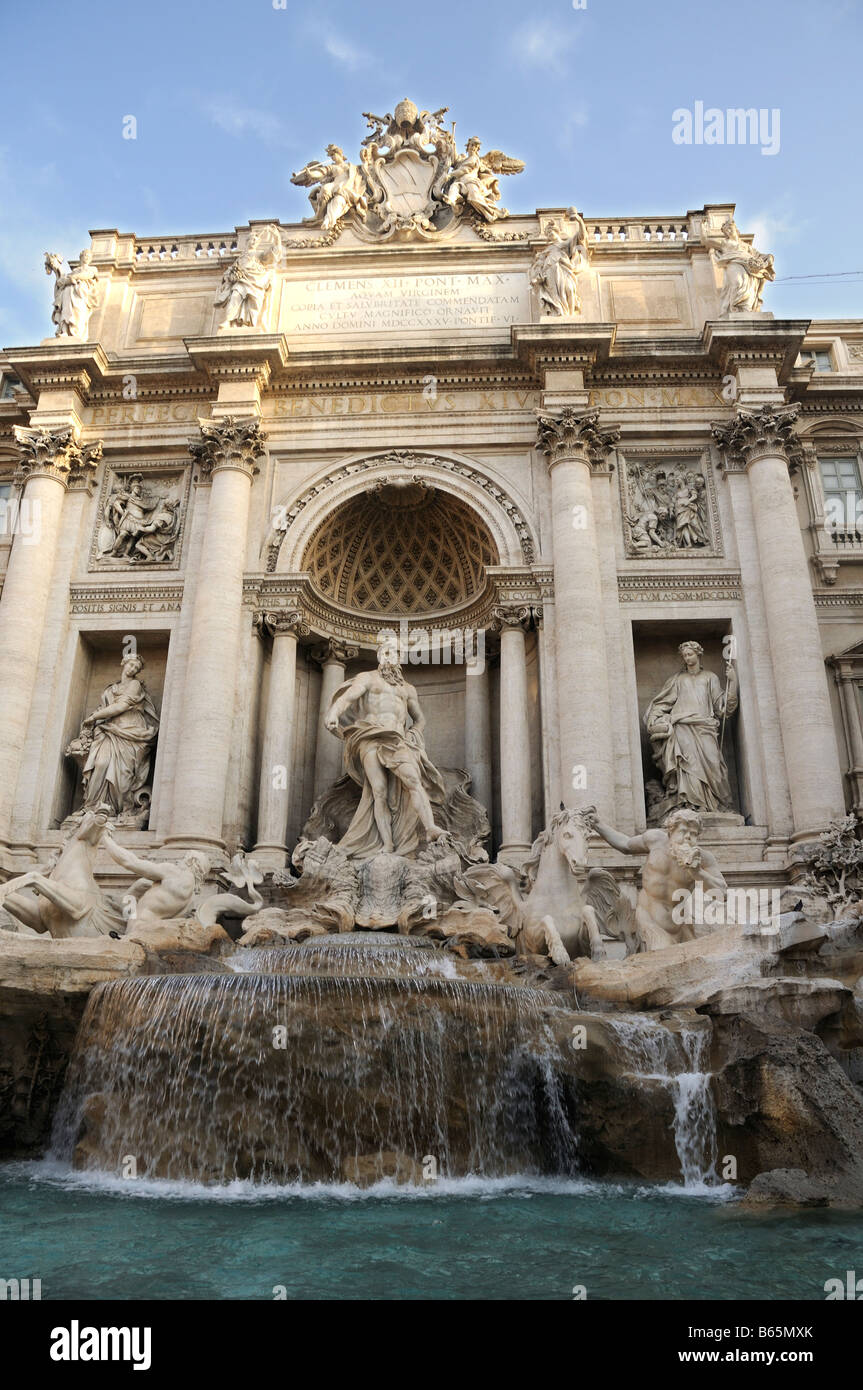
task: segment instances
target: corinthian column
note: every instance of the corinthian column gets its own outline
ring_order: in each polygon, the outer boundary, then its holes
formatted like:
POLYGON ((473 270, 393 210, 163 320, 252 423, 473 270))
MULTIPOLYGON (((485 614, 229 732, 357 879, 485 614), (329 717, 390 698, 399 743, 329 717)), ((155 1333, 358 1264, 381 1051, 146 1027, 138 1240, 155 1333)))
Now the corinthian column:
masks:
POLYGON ((284 867, 287 831, 293 785, 293 753, 297 649, 299 636, 308 636, 309 629, 297 611, 255 614, 255 623, 260 633, 272 633, 272 647, 267 704, 262 745, 259 791, 257 841, 254 851, 255 858, 265 870, 284 867))
POLYGON ((322 678, 316 735, 316 748, 313 795, 316 800, 342 775, 343 743, 325 728, 325 719, 335 691, 344 683, 346 663, 359 655, 359 648, 331 638, 313 651, 312 656, 322 666, 322 678))
POLYGON ((847 733, 849 758, 850 762, 848 773, 853 793, 853 808, 859 816, 863 805, 863 723, 861 719, 859 674, 853 662, 845 661, 834 659, 835 678, 839 691, 844 722, 847 733))
POLYGON ((740 409, 734 421, 713 426, 714 435, 725 453, 727 468, 747 470, 755 529, 782 741, 791 802, 795 839, 810 838, 825 828, 830 819, 844 812, 844 796, 823 654, 809 573, 789 472, 795 441, 793 429, 798 407, 765 405, 757 409, 740 409))
POLYGON ((473 665, 465 664, 465 727, 464 752, 465 766, 471 777, 471 793, 487 811, 490 820, 492 816, 492 771, 491 718, 488 661, 483 647, 483 656, 473 665))
POLYGON ((0 707, 3 732, 0 741, 0 840, 8 837, 19 766, 33 696, 55 554, 57 550, 64 497, 71 478, 94 472, 102 453, 101 442, 80 448, 75 427, 31 428, 16 426, 13 431, 21 454, 15 481, 23 485, 19 513, 20 523, 14 537, 0 603, 0 707))
POLYGON ((500 631, 500 708, 499 729, 500 749, 501 841, 499 857, 519 863, 531 846, 531 771, 528 693, 524 626, 530 617, 530 608, 514 605, 493 609, 493 629, 500 631))
POLYGON ((199 421, 202 436, 189 444, 202 476, 212 481, 192 617, 177 760, 170 843, 222 848, 222 825, 232 733, 241 636, 243 577, 252 477, 258 472, 257 459, 263 454, 266 438, 257 419, 224 418, 199 421))
POLYGON ((562 796, 572 806, 592 805, 614 807, 612 717, 606 657, 599 548, 597 542, 591 483, 593 468, 600 468, 620 431, 599 429, 597 410, 581 412, 566 406, 558 416, 539 416, 538 448, 546 454, 551 478, 558 704, 562 796))

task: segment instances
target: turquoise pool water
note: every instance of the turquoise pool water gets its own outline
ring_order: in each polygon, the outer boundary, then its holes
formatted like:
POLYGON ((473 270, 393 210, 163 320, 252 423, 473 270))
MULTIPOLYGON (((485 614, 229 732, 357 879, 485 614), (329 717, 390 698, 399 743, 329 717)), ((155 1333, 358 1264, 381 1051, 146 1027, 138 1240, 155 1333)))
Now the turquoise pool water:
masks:
POLYGON ((289 1299, 572 1299, 575 1286, 584 1285, 589 1299, 824 1299, 824 1281, 853 1269, 863 1273, 863 1216, 820 1211, 756 1218, 735 1211, 729 1190, 701 1192, 554 1180, 464 1180, 417 1191, 382 1186, 362 1192, 351 1187, 214 1190, 72 1173, 44 1162, 0 1166, 0 1278, 40 1278, 45 1299, 273 1299, 280 1285, 289 1299))

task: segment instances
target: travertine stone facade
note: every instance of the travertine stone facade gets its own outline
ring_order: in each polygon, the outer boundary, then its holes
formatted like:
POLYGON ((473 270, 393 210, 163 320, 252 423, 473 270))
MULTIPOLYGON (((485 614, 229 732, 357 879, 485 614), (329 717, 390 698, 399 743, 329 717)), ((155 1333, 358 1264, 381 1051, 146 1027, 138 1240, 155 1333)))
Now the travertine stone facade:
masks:
MULTIPOLYGON (((255 223, 222 233, 145 240, 109 229, 92 232, 84 298, 58 337, 0 353, 0 487, 7 525, 0 539, 0 866, 7 874, 44 859, 83 800, 79 770, 64 752, 132 645, 159 717, 146 827, 118 831, 119 840, 168 852, 249 848, 267 869, 283 866, 315 802, 341 773, 340 748, 322 722, 335 690, 373 663, 381 627, 408 643, 401 658, 427 718, 426 747, 436 768, 466 768, 493 825, 493 851, 517 863, 560 804, 598 807, 602 820, 631 834, 645 826, 656 785, 643 711, 678 665, 680 642, 700 643, 705 667, 722 680, 730 651, 739 680, 739 706, 721 733, 733 803, 704 832, 727 875, 781 879, 791 846, 863 798, 863 544, 854 521, 836 526, 836 497, 863 499, 863 322, 776 320, 768 311, 734 310, 733 295, 762 293, 768 260, 727 230, 734 208, 722 205, 662 218, 599 218, 567 207, 506 216, 494 191, 508 156, 446 149, 436 115, 400 109, 380 121, 358 166, 337 151, 296 176, 313 194, 312 224, 255 223), (434 164, 428 201, 414 205, 405 169, 434 164), (449 646, 450 660, 416 660, 426 640, 449 646)), ((602 843, 602 861, 629 874, 622 857, 602 843)))

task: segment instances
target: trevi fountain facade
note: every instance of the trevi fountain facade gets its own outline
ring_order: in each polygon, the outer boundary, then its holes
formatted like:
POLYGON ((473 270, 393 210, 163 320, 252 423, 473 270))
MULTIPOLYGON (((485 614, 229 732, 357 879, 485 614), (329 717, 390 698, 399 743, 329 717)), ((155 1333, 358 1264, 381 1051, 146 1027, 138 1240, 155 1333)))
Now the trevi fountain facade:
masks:
POLYGON ((776 319, 767 306, 775 265, 723 204, 665 216, 600 217, 566 206, 511 213, 521 161, 474 139, 458 144, 444 116, 404 101, 293 175, 311 203, 305 223, 251 222, 225 232, 151 238, 100 228, 76 261, 45 254, 54 289, 53 336, 0 354, 0 712, 0 1096, 3 1157, 51 1156, 79 1171, 118 1173, 131 1154, 138 1176, 210 1183, 427 1182, 529 1173, 734 1187, 744 1204, 863 1201, 863 880, 856 818, 863 808, 863 483, 863 322, 776 319))

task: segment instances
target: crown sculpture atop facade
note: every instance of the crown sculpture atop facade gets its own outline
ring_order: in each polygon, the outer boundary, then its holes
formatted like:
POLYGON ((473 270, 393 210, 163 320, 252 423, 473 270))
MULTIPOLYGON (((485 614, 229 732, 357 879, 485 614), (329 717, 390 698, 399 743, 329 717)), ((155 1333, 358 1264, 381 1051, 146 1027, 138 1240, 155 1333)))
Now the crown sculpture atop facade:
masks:
POLYGON ((327 160, 311 161, 291 178, 293 184, 308 188, 314 216, 307 220, 335 239, 350 213, 358 230, 378 240, 415 234, 429 238, 448 229, 461 218, 471 219, 478 227, 509 215, 500 204, 499 176, 522 172, 524 163, 495 149, 481 153, 481 140, 470 136, 463 154, 457 150, 454 121, 450 129, 441 124, 449 108, 422 112, 407 98, 383 117, 363 112, 370 131, 361 143, 358 165, 349 162, 338 145, 327 146, 327 160))

